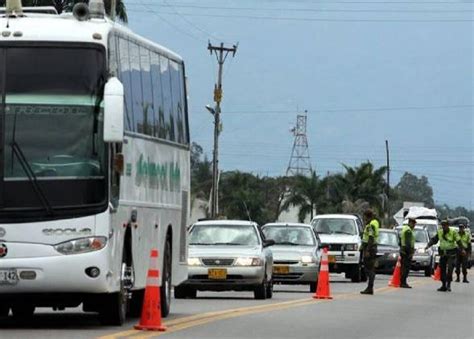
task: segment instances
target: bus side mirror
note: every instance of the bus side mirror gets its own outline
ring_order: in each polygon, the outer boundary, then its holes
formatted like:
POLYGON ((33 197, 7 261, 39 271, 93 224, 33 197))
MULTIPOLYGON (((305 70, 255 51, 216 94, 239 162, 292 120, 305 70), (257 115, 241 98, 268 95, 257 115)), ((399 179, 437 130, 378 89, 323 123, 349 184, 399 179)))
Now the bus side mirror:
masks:
POLYGON ((104 90, 104 142, 109 143, 122 143, 124 136, 124 89, 122 84, 117 77, 112 77, 106 82, 104 90))

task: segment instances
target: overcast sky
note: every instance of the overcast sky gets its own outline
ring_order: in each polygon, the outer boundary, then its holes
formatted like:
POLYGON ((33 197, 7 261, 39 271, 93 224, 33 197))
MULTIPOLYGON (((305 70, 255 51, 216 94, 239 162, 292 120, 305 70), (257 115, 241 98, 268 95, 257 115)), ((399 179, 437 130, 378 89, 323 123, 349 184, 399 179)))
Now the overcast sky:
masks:
POLYGON ((433 188, 436 202, 473 209, 474 196, 473 43, 474 3, 457 1, 422 2, 418 0, 379 1, 241 0, 126 0, 130 29, 175 51, 185 59, 189 84, 190 127, 192 140, 200 144, 211 158, 213 118, 203 107, 212 103, 212 93, 217 71, 216 59, 207 52, 207 39, 214 43, 239 44, 235 58, 228 57, 225 66, 220 165, 223 170, 237 169, 263 175, 279 176, 285 173, 290 157, 294 136, 288 131, 296 122, 296 113, 308 110, 307 131, 311 161, 319 176, 342 171, 342 163, 354 166, 368 159, 378 166, 385 165, 385 139, 390 144, 393 187, 405 171, 427 176, 433 188))

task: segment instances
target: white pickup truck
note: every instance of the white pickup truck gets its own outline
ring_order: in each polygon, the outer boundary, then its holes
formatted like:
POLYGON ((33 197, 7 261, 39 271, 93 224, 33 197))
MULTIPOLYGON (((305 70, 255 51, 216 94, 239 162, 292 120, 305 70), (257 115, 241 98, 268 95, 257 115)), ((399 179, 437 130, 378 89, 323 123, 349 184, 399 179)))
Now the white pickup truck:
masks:
POLYGON ((361 237, 363 230, 363 224, 361 218, 356 215, 346 214, 327 214, 325 215, 319 215, 314 218, 311 223, 315 232, 318 236, 322 244, 327 245, 328 249, 328 253, 329 271, 337 273, 345 273, 346 278, 350 278, 352 282, 357 282, 365 280, 365 275, 362 268, 360 255, 361 237))

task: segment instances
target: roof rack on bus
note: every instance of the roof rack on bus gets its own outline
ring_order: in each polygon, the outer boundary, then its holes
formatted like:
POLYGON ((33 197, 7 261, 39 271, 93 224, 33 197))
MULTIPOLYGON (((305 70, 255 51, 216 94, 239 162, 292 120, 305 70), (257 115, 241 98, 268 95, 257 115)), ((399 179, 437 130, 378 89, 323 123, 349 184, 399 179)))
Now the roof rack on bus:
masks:
MULTIPOLYGON (((36 7, 23 7, 22 9, 24 14, 27 13, 46 14, 58 15, 58 13, 55 7, 51 6, 40 6, 36 7)), ((5 15, 6 9, 5 7, 0 7, 0 15, 5 15)))

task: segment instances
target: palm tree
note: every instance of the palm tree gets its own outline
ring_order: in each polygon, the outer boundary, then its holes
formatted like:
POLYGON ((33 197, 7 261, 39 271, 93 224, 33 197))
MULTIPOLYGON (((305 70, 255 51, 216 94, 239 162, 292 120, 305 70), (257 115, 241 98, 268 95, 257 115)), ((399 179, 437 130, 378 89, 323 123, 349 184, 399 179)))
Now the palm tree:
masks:
POLYGON ((311 173, 309 177, 301 175, 295 177, 290 192, 283 205, 283 209, 286 210, 291 206, 298 206, 299 208, 298 218, 300 222, 304 221, 305 217, 309 214, 312 220, 318 205, 324 197, 324 191, 320 181, 314 170, 311 173))
POLYGON ((384 178, 387 168, 383 166, 375 170, 372 163, 367 162, 362 164, 358 167, 352 167, 345 165, 343 165, 346 171, 345 176, 339 176, 336 178, 338 182, 336 185, 339 191, 339 195, 343 198, 343 202, 348 210, 351 206, 358 210, 355 206, 360 206, 365 201, 371 206, 379 212, 382 212, 383 199, 381 199, 386 187, 386 183, 384 178))

